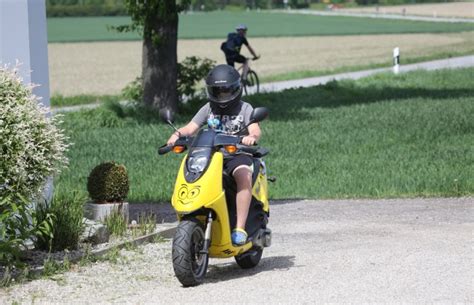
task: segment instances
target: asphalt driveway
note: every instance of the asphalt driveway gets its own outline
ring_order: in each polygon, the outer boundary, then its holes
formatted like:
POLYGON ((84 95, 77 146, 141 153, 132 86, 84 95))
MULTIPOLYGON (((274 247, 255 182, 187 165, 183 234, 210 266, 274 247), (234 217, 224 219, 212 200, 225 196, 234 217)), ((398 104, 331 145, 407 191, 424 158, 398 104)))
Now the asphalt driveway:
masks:
POLYGON ((40 280, 0 290, 0 303, 9 304, 14 301, 25 303, 37 302, 76 303, 117 303, 138 304, 149 303, 172 304, 299 304, 338 303, 473 303, 473 261, 474 197, 449 199, 336 200, 286 201, 272 202, 270 224, 273 231, 273 245, 265 250, 261 263, 253 270, 241 270, 232 259, 221 260, 211 259, 206 282, 199 287, 183 288, 174 276, 171 264, 171 241, 142 246, 138 251, 121 251, 122 258, 115 262, 101 262, 49 279, 40 280))

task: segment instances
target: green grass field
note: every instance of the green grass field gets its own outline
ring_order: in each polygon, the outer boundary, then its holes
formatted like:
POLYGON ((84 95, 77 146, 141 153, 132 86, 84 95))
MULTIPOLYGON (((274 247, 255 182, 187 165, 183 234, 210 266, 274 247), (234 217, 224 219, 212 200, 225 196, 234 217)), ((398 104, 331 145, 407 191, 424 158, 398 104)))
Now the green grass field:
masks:
MULTIPOLYGON (((249 37, 309 36, 320 35, 351 35, 374 34, 419 33, 432 33, 470 31, 474 31, 474 24, 408 21, 367 18, 301 15, 265 12, 225 12, 219 12, 184 14, 180 15, 179 38, 184 39, 211 38, 224 38, 227 33, 232 31, 237 24, 244 23, 249 26, 249 37)), ((137 40, 141 38, 135 33, 127 33, 121 34, 107 30, 107 26, 114 26, 128 24, 130 19, 126 17, 74 17, 69 18, 48 18, 48 38, 50 42, 98 41, 121 40, 137 40)))
MULTIPOLYGON (((261 145, 270 148, 271 154, 266 158, 270 173, 279 179, 270 186, 270 198, 375 198, 427 196, 452 196, 473 195, 474 189, 474 67, 460 70, 424 71, 398 75, 383 74, 356 81, 333 82, 323 86, 253 96, 247 100, 255 106, 268 106, 271 114, 269 120, 262 122, 263 136, 261 145)), ((64 126, 74 144, 69 152, 70 166, 55 182, 70 190, 77 189, 84 192, 89 171, 100 162, 110 160, 124 163, 129 171, 131 185, 129 197, 130 202, 147 201, 169 201, 180 159, 184 156, 171 154, 158 156, 155 149, 165 142, 172 130, 155 119, 147 119, 117 106, 109 107, 66 114, 64 126)), ((178 126, 191 117, 190 112, 179 119, 178 126)))

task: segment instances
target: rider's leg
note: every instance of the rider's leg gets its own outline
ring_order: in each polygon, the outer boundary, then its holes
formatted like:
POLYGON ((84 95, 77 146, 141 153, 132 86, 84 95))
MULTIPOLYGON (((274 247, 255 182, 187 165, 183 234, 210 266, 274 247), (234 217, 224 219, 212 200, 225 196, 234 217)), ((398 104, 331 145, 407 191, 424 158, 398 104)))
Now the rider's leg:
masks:
POLYGON ((242 70, 242 79, 245 81, 247 79, 248 69, 249 71, 248 59, 242 56, 241 55, 242 67, 243 67, 242 70))
POLYGON ((252 173, 253 161, 251 157, 247 155, 236 155, 224 160, 224 171, 233 177, 236 183, 237 190, 236 199, 236 204, 237 220, 236 225, 232 233, 232 242, 237 245, 245 244, 247 239, 247 235, 245 228, 252 197, 252 173))
POLYGON ((237 188, 236 204, 237 214, 237 219, 236 228, 240 229, 245 230, 245 227, 250 205, 252 197, 252 172, 250 167, 246 165, 241 165, 235 169, 233 175, 236 182, 237 188))

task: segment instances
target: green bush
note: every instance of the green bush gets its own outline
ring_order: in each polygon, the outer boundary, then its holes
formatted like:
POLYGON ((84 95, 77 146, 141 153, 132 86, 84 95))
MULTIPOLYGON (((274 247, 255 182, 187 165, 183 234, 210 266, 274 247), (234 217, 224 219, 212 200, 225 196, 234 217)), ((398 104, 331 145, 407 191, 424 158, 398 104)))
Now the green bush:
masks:
POLYGON ((122 211, 122 207, 113 210, 110 214, 106 216, 104 222, 107 228, 112 235, 119 236, 124 236, 126 232, 127 228, 127 225, 128 221, 122 211))
MULTIPOLYGON (((207 58, 203 59, 193 56, 191 57, 187 57, 180 63, 178 63, 177 89, 180 100, 183 101, 183 97, 187 97, 190 100, 203 95, 197 86, 198 82, 202 81, 214 66, 215 62, 207 58)), ((125 99, 133 101, 142 102, 143 92, 142 78, 138 77, 126 86, 122 91, 122 95, 125 99)))
POLYGON ((189 98, 193 98, 197 95, 199 95, 199 91, 196 86, 198 82, 204 79, 212 68, 214 67, 215 63, 214 61, 206 58, 202 59, 195 56, 187 57, 180 63, 178 63, 178 79, 177 84, 178 96, 181 98, 186 95, 189 98))
POLYGON ((50 216, 46 214, 42 221, 36 221, 34 210, 29 205, 32 200, 37 200, 44 186, 47 177, 59 172, 61 168, 67 163, 65 152, 68 146, 65 142, 65 137, 62 130, 58 126, 59 122, 54 118, 47 116, 47 109, 39 103, 38 97, 32 95, 32 85, 24 85, 17 73, 16 69, 11 70, 0 66, 0 201, 0 264, 5 265, 18 264, 21 251, 25 248, 25 242, 35 236, 48 235, 50 216))
POLYGON ((47 108, 39 104, 39 99, 32 94, 32 86, 23 84, 16 71, 0 67, 0 161, 0 200, 9 196, 19 194, 26 198, 33 198, 41 192, 47 177, 57 173, 67 162, 65 155, 68 146, 63 131, 58 127, 59 123, 56 117, 47 116, 47 108))
POLYGON ((20 265, 21 252, 27 248, 26 241, 29 239, 39 238, 44 239, 51 238, 52 234, 52 216, 46 212, 42 218, 38 218, 34 210, 29 205, 29 201, 23 197, 18 195, 10 195, 0 200, 0 265, 5 266, 20 265))
POLYGON ((127 197, 129 189, 129 183, 127 171, 124 165, 113 162, 109 162, 101 163, 92 170, 88 178, 87 187, 90 197, 95 203, 116 202, 123 202, 127 197))
POLYGON ((141 102, 143 97, 143 92, 142 77, 137 77, 136 79, 128 84, 122 89, 121 93, 123 98, 130 101, 141 102))
POLYGON ((50 235, 42 235, 37 237, 35 243, 36 248, 43 250, 55 252, 66 249, 72 250, 77 248, 82 233, 84 229, 83 218, 83 208, 86 198, 77 192, 68 193, 56 191, 50 204, 38 204, 36 208, 36 217, 38 222, 42 222, 48 219, 48 215, 52 216, 52 229, 50 235))

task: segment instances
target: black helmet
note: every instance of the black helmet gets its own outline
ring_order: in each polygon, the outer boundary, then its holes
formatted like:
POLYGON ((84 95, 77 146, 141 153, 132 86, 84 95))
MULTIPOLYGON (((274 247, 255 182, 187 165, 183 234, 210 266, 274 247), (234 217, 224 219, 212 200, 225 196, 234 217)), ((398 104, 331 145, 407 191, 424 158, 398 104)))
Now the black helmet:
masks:
POLYGON ((206 84, 207 94, 212 106, 217 106, 222 109, 229 107, 239 102, 242 95, 240 75, 237 70, 230 66, 225 64, 217 66, 210 71, 206 79, 206 84))

